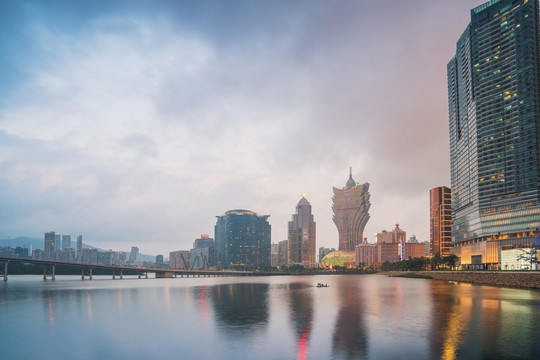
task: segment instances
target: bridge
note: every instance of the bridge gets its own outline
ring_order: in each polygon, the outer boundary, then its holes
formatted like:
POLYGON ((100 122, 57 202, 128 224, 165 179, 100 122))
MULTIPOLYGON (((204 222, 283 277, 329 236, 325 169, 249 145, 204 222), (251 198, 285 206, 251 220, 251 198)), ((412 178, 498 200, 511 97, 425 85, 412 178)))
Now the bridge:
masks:
POLYGON ((84 263, 43 259, 9 256, 0 255, 0 275, 4 281, 8 281, 8 266, 9 262, 17 262, 39 264, 43 265, 43 280, 49 278, 54 281, 56 276, 55 272, 57 265, 79 267, 81 270, 81 280, 89 279, 93 280, 93 269, 101 269, 110 270, 113 278, 123 279, 124 271, 135 272, 139 279, 144 278, 148 278, 148 273, 154 273, 156 278, 196 277, 240 276, 257 276, 280 275, 291 275, 287 273, 266 272, 252 271, 220 270, 195 270, 154 268, 113 265, 90 263, 84 263))

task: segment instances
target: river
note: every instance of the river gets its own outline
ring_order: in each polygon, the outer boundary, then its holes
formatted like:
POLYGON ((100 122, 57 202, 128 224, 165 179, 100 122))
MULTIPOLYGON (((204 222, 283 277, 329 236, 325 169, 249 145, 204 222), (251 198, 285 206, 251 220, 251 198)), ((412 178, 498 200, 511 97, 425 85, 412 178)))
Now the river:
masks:
POLYGON ((113 280, 108 276, 82 281, 76 276, 58 276, 55 281, 43 281, 39 275, 12 275, 7 282, 0 283, 0 359, 333 359, 536 359, 540 358, 540 291, 504 288, 419 279, 396 278, 379 275, 345 275, 148 279, 113 280), (318 282, 329 284, 328 288, 316 288, 318 282))

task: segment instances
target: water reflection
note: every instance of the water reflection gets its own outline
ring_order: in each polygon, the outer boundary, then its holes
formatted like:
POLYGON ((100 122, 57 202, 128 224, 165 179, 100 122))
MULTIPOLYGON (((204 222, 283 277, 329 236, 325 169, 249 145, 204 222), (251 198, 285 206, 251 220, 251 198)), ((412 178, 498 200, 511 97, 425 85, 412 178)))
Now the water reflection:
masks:
POLYGON ((460 358, 512 358, 535 359, 540 355, 533 339, 538 336, 539 313, 534 308, 534 304, 538 302, 538 293, 533 291, 517 290, 466 284, 450 284, 442 282, 431 282, 431 291, 433 310, 431 317, 430 345, 431 357, 450 360, 460 358), (524 306, 529 301, 533 306, 524 306))
POLYGON ((268 300, 269 285, 262 283, 236 283, 234 284, 225 284, 212 287, 211 293, 216 322, 221 328, 224 334, 231 336, 236 336, 240 334, 253 335, 251 331, 259 329, 267 324, 269 315, 268 300))
POLYGON ((363 301, 360 295, 359 290, 348 278, 343 278, 336 284, 338 287, 337 291, 341 303, 335 326, 333 338, 333 347, 336 356, 348 359, 353 359, 366 358, 368 353, 367 344, 368 344, 367 333, 364 322, 363 301))
POLYGON ((294 327, 298 344, 298 359, 303 360, 307 359, 307 350, 309 338, 313 323, 313 297, 311 292, 312 287, 302 283, 289 283, 289 290, 290 317, 294 327))

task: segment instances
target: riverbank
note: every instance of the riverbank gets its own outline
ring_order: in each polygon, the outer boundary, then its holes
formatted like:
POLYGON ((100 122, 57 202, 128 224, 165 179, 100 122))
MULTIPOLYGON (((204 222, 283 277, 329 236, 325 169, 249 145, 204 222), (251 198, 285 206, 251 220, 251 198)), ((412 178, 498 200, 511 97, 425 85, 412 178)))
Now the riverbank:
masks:
POLYGON ((507 287, 511 287, 535 289, 540 289, 540 271, 416 271, 406 272, 395 271, 391 272, 378 272, 379 275, 393 276, 398 277, 421 278, 439 280, 463 282, 467 283, 507 287))

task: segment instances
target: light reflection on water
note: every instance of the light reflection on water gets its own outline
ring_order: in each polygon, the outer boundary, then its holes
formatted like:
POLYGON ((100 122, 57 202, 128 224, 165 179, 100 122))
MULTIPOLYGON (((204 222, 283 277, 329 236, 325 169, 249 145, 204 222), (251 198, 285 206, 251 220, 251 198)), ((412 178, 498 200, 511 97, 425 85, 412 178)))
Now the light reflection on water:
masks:
POLYGON ((154 358, 158 356, 192 359, 373 359, 396 358, 433 359, 515 358, 534 359, 540 357, 540 292, 417 279, 391 278, 378 275, 346 275, 342 276, 325 276, 238 278, 129 279, 119 280, 97 277, 92 281, 82 281, 76 277, 58 277, 55 282, 41 280, 39 276, 11 276, 9 281, 0 285, 0 354, 2 358, 79 359, 112 358, 154 358), (328 283, 329 288, 315 288, 317 282, 328 283))

